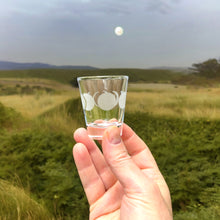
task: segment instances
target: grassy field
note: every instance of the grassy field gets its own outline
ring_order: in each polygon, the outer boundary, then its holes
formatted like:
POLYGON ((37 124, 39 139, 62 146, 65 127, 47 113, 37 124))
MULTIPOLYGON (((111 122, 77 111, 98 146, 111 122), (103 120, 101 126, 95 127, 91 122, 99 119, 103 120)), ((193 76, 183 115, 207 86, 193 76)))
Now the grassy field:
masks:
POLYGON ((131 85, 128 93, 128 97, 127 102, 126 111, 133 112, 139 111, 142 112, 147 112, 155 115, 170 116, 184 118, 189 120, 195 118, 220 119, 220 88, 194 88, 190 87, 178 86, 166 84, 142 84, 142 85, 134 87, 136 85, 131 85), (132 105, 133 102, 136 105, 132 105))
MULTIPOLYGON (((204 88, 200 87, 196 88, 193 87, 179 86, 171 84, 149 83, 130 83, 129 85, 127 98, 126 111, 130 112, 134 112, 138 111, 143 112, 147 112, 154 115, 170 116, 184 118, 189 120, 193 118, 197 118, 220 119, 220 87, 204 88)), ((0 81, 8 85, 15 86, 19 84, 24 86, 29 85, 33 87, 37 85, 41 85, 41 88, 52 88, 54 89, 53 93, 44 91, 34 91, 30 94, 26 94, 0 95, 0 102, 9 107, 11 107, 26 117, 31 118, 38 116, 51 109, 73 98, 79 97, 79 90, 70 86, 47 80, 28 79, 27 81, 15 79, 4 79, 0 81)))
POLYGON ((70 99, 78 97, 79 93, 78 94, 78 89, 72 87, 72 86, 64 84, 49 80, 32 78, 27 79, 9 78, 2 78, 0 81, 0 102, 6 106, 14 108, 15 110, 19 112, 24 116, 30 119, 40 115, 45 112, 56 106, 61 104, 70 99))
MULTIPOLYGON (((74 88, 67 84, 71 77, 72 72, 61 82, 62 75, 56 81, 52 78, 64 71, 60 70, 52 77, 52 72, 48 70, 43 78, 36 78, 37 70, 31 72, 27 71, 10 72, 11 76, 7 78, 6 71, 0 74, 0 197, 4 201, 0 205, 0 219, 8 219, 12 216, 16 219, 66 219, 81 220, 88 219, 88 206, 72 157, 72 147, 74 143, 71 133, 80 126, 84 126, 84 121, 78 89, 74 88), (19 186, 12 184, 17 177, 20 182, 19 186), (25 210, 21 209, 27 202, 31 205, 25 210)), ((159 72, 155 79, 151 78, 151 83, 129 83, 127 99, 125 120, 149 146, 155 157, 161 170, 167 181, 171 192, 175 220, 190 219, 216 220, 220 218, 220 173, 219 169, 220 161, 220 87, 190 87, 158 82, 159 72)))

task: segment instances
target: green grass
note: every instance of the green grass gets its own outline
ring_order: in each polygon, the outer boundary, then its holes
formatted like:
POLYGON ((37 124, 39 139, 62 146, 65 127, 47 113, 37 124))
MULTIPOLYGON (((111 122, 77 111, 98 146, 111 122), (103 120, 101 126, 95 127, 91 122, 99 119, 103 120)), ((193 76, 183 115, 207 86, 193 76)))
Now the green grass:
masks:
MULTIPOLYGON (((165 177, 170 189, 172 198, 175 219, 189 219, 193 216, 197 216, 195 219, 206 213, 207 219, 218 219, 218 213, 215 207, 219 207, 220 203, 220 173, 219 169, 220 161, 220 120, 195 119, 188 120, 172 117, 156 116, 141 112, 126 112, 125 120, 149 146, 158 163, 160 169, 165 177)), ((67 133, 57 126, 54 130, 49 123, 44 120, 51 117, 55 119, 54 115, 60 114, 66 117, 76 120, 78 126, 84 125, 80 99, 71 100, 60 106, 40 116, 38 123, 33 122, 32 125, 24 130, 16 131, 0 136, 0 177, 5 179, 12 180, 14 175, 19 176, 24 186, 29 188, 31 193, 35 195, 39 200, 43 200, 48 210, 55 216, 69 217, 80 220, 88 218, 88 205, 75 168, 72 157, 72 150, 73 142, 71 132, 67 133)))
POLYGON ((59 132, 51 131, 47 128, 36 129, 35 127, 18 132, 14 132, 11 134, 5 135, 1 137, 0 150, 0 177, 12 181, 16 175, 21 181, 24 188, 28 188, 33 195, 40 201, 42 201, 53 216, 60 216, 67 217, 71 216, 76 218, 80 216, 83 217, 88 211, 87 203, 75 168, 72 156, 72 150, 73 142, 71 137, 59 132))
MULTIPOLYGON (((152 152, 169 186, 171 194, 175 220, 190 219, 208 219, 219 220, 220 194, 220 120, 218 115, 219 103, 219 88, 201 89, 190 89, 179 87, 166 88, 158 86, 149 88, 144 85, 137 89, 134 86, 128 95, 125 120, 148 145, 152 152), (196 108, 205 109, 216 109, 216 116, 202 114, 198 117, 186 117, 178 111, 174 114, 169 114, 167 109, 174 110, 187 108, 195 112, 196 108), (167 110, 161 112, 162 107, 167 110)), ((45 98, 51 95, 46 93, 35 99, 34 95, 24 96, 20 100, 24 106, 35 100, 37 105, 31 110, 40 113, 29 116, 23 111, 16 107, 15 96, 1 96, 14 104, 17 111, 0 103, 0 178, 12 182, 18 177, 24 189, 14 188, 26 196, 16 199, 16 193, 11 193, 11 188, 6 188, 4 192, 12 197, 4 197, 8 210, 0 203, 1 216, 8 216, 9 210, 13 208, 12 217, 4 219, 17 219, 17 207, 22 207, 33 198, 33 206, 27 206, 25 213, 32 213, 30 219, 36 219, 40 212, 49 211, 51 218, 81 220, 88 219, 88 205, 72 157, 72 148, 74 144, 72 133, 76 128, 85 125, 79 95, 74 93, 73 98, 58 102, 58 97, 53 100, 54 104, 47 108, 42 105, 42 101, 49 101, 45 98), (32 208, 36 205, 45 211, 36 208, 36 213, 32 212, 32 208)))
POLYGON ((197 207, 191 208, 191 211, 185 211, 180 212, 175 215, 174 216, 174 220, 215 220, 220 219, 220 206, 218 205, 214 205, 211 207, 206 208, 202 207, 197 207))
POLYGON ((126 121, 139 135, 148 145, 156 159, 160 169, 168 183, 171 193, 174 212, 176 213, 180 211, 188 210, 188 207, 200 206, 205 207, 212 207, 220 204, 220 172, 219 168, 220 164, 220 120, 214 120, 198 119, 187 121, 187 120, 168 117, 156 116, 144 113, 135 114, 127 113, 126 116, 126 121))

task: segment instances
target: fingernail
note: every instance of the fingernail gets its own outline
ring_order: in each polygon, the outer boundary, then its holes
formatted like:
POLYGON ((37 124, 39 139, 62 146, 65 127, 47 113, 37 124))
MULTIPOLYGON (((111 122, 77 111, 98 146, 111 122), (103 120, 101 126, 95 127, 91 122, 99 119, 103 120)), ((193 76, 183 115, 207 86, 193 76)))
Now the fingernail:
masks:
POLYGON ((110 143, 115 145, 120 143, 121 142, 121 138, 119 129, 117 127, 113 126, 107 130, 107 135, 109 143, 110 143))

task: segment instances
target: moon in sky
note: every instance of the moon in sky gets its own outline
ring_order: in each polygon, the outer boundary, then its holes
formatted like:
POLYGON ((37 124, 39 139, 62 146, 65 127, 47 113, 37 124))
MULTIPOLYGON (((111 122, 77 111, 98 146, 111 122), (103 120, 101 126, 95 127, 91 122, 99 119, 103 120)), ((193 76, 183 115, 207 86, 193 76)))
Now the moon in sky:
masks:
POLYGON ((114 31, 117 36, 119 36, 123 35, 124 31, 123 28, 118 26, 118 27, 115 28, 114 31))

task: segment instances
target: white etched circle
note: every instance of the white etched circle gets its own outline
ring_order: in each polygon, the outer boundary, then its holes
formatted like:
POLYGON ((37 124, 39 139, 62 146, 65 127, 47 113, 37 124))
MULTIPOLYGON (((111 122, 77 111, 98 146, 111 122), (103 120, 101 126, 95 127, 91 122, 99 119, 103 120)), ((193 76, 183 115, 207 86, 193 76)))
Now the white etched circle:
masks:
POLYGON ((123 109, 125 108, 126 100, 126 92, 122 91, 121 90, 121 94, 119 98, 119 106, 122 110, 123 109))
POLYGON ((98 107, 102 109, 103 110, 107 111, 112 109, 117 105, 118 101, 118 96, 117 92, 111 93, 105 91, 105 92, 101 94, 98 98, 97 103, 98 107))
POLYGON ((85 102, 86 102, 83 94, 81 94, 81 100, 83 109, 85 109, 85 102))
POLYGON ((91 111, 94 107, 95 103, 93 98, 90 94, 86 93, 83 93, 82 96, 83 96, 82 101, 83 109, 85 109, 87 111, 91 111))

